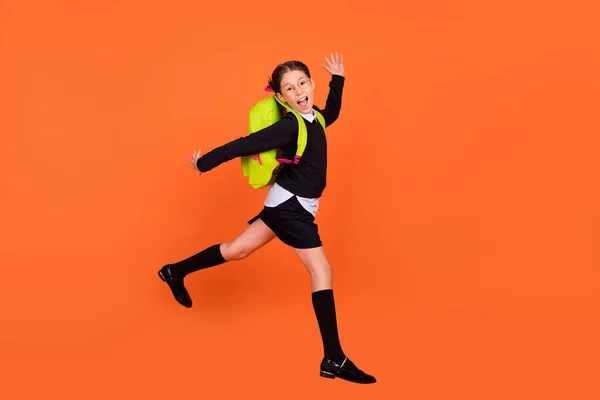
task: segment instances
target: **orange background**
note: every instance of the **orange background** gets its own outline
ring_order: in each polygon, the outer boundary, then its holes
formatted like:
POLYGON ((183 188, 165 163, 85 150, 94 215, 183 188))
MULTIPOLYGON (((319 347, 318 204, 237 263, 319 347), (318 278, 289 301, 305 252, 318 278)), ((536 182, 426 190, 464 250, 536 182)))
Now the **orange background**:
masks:
POLYGON ((260 398, 265 399, 599 399, 600 236, 599 131, 600 52, 596 2, 441 1, 401 2, 325 1, 321 2, 71 1, 42 2, 7 0, 0 3, 0 100, 1 367, 2 399, 260 398), (206 151, 246 133, 248 108, 262 95, 270 71, 279 62, 295 57, 312 68, 318 105, 324 105, 330 75, 322 68, 324 55, 336 50, 344 53, 347 79, 340 119, 329 130, 329 184, 316 220, 335 271, 335 292, 342 345, 351 358, 380 382, 366 387, 318 378, 322 347, 311 303, 309 276, 291 250, 276 241, 242 261, 197 273, 186 280, 195 305, 190 311, 178 305, 155 273, 163 264, 183 259, 214 243, 231 240, 246 228, 246 221, 260 209, 266 192, 249 188, 236 159, 200 177, 189 168, 189 157, 197 147, 206 151))

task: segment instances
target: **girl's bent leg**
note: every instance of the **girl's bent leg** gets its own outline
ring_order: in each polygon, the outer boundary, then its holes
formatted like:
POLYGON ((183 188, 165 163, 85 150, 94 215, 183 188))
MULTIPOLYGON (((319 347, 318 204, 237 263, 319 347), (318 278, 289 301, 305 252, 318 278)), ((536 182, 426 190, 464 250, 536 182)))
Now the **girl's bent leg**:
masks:
POLYGON ((271 241, 275 236, 273 232, 266 226, 262 220, 257 219, 239 236, 234 241, 220 244, 215 244, 188 258, 173 264, 165 265, 159 272, 159 277, 168 284, 176 300, 182 305, 188 308, 192 306, 192 300, 184 285, 184 278, 189 274, 193 272, 222 264, 227 262, 244 258, 259 248, 271 241))
POLYGON ((227 261, 240 260, 245 258, 251 254, 256 250, 262 247, 275 238, 275 234, 261 219, 257 219, 239 236, 231 242, 224 243, 220 245, 220 250, 223 256, 227 261))
POLYGON ((174 277, 183 278, 187 275, 198 270, 207 268, 222 264, 231 261, 243 259, 256 250, 271 241, 275 236, 273 232, 266 226, 262 220, 257 219, 241 234, 231 242, 215 244, 188 258, 177 263, 171 265, 171 271, 174 277))

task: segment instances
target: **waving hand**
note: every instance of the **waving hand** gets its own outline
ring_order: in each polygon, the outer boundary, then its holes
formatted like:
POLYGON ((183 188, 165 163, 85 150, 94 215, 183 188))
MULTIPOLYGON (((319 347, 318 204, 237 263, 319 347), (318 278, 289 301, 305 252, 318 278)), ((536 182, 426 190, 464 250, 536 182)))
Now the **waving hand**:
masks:
POLYGON ((335 57, 333 53, 330 54, 330 58, 325 57, 327 65, 323 66, 327 71, 333 75, 337 75, 344 76, 343 55, 339 55, 336 51, 335 57))

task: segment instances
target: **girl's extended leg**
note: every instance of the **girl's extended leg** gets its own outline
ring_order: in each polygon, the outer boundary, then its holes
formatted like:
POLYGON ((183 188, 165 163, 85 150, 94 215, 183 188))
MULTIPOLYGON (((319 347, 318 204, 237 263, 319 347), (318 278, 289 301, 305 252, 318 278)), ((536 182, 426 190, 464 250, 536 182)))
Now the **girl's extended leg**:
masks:
POLYGON ((168 284, 176 300, 182 305, 188 308, 192 306, 192 301, 184 285, 183 281, 186 276, 191 273, 199 270, 219 265, 231 261, 244 259, 253 252, 271 241, 276 235, 266 226, 260 218, 255 221, 240 235, 234 241, 219 244, 215 244, 188 258, 174 264, 165 265, 159 272, 159 277, 168 284))
POLYGON ((325 357, 341 363, 345 356, 340 343, 338 331, 332 284, 333 278, 333 270, 325 253, 323 247, 305 249, 294 249, 294 250, 310 274, 311 283, 312 301, 314 310, 322 337, 325 357))
POLYGON ((304 249, 294 248, 295 252, 309 272, 311 279, 312 302, 322 339, 324 351, 324 356, 321 366, 320 376, 330 378, 337 377, 358 383, 375 383, 376 379, 359 369, 347 358, 342 349, 340 342, 337 324, 336 311, 333 292, 333 270, 322 246, 314 248, 304 249))

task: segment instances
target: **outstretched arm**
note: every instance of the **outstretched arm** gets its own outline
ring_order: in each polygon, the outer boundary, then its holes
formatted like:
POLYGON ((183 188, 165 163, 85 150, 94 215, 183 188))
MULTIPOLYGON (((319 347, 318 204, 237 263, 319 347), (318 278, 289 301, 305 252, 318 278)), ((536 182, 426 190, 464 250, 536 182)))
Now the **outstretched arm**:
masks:
POLYGON ((191 167, 200 173, 207 172, 223 163, 238 157, 255 154, 282 147, 294 140, 298 127, 296 119, 288 118, 284 117, 273 125, 246 136, 240 137, 221 146, 216 148, 202 156, 200 154, 200 150, 192 155, 190 159, 191 167))
POLYGON ((329 84, 330 90, 326 102, 325 108, 321 112, 326 122, 327 127, 337 120, 341 110, 343 89, 345 81, 345 76, 343 60, 343 54, 339 55, 336 51, 335 56, 332 52, 329 58, 325 57, 327 65, 323 66, 328 72, 332 74, 332 78, 329 84))

